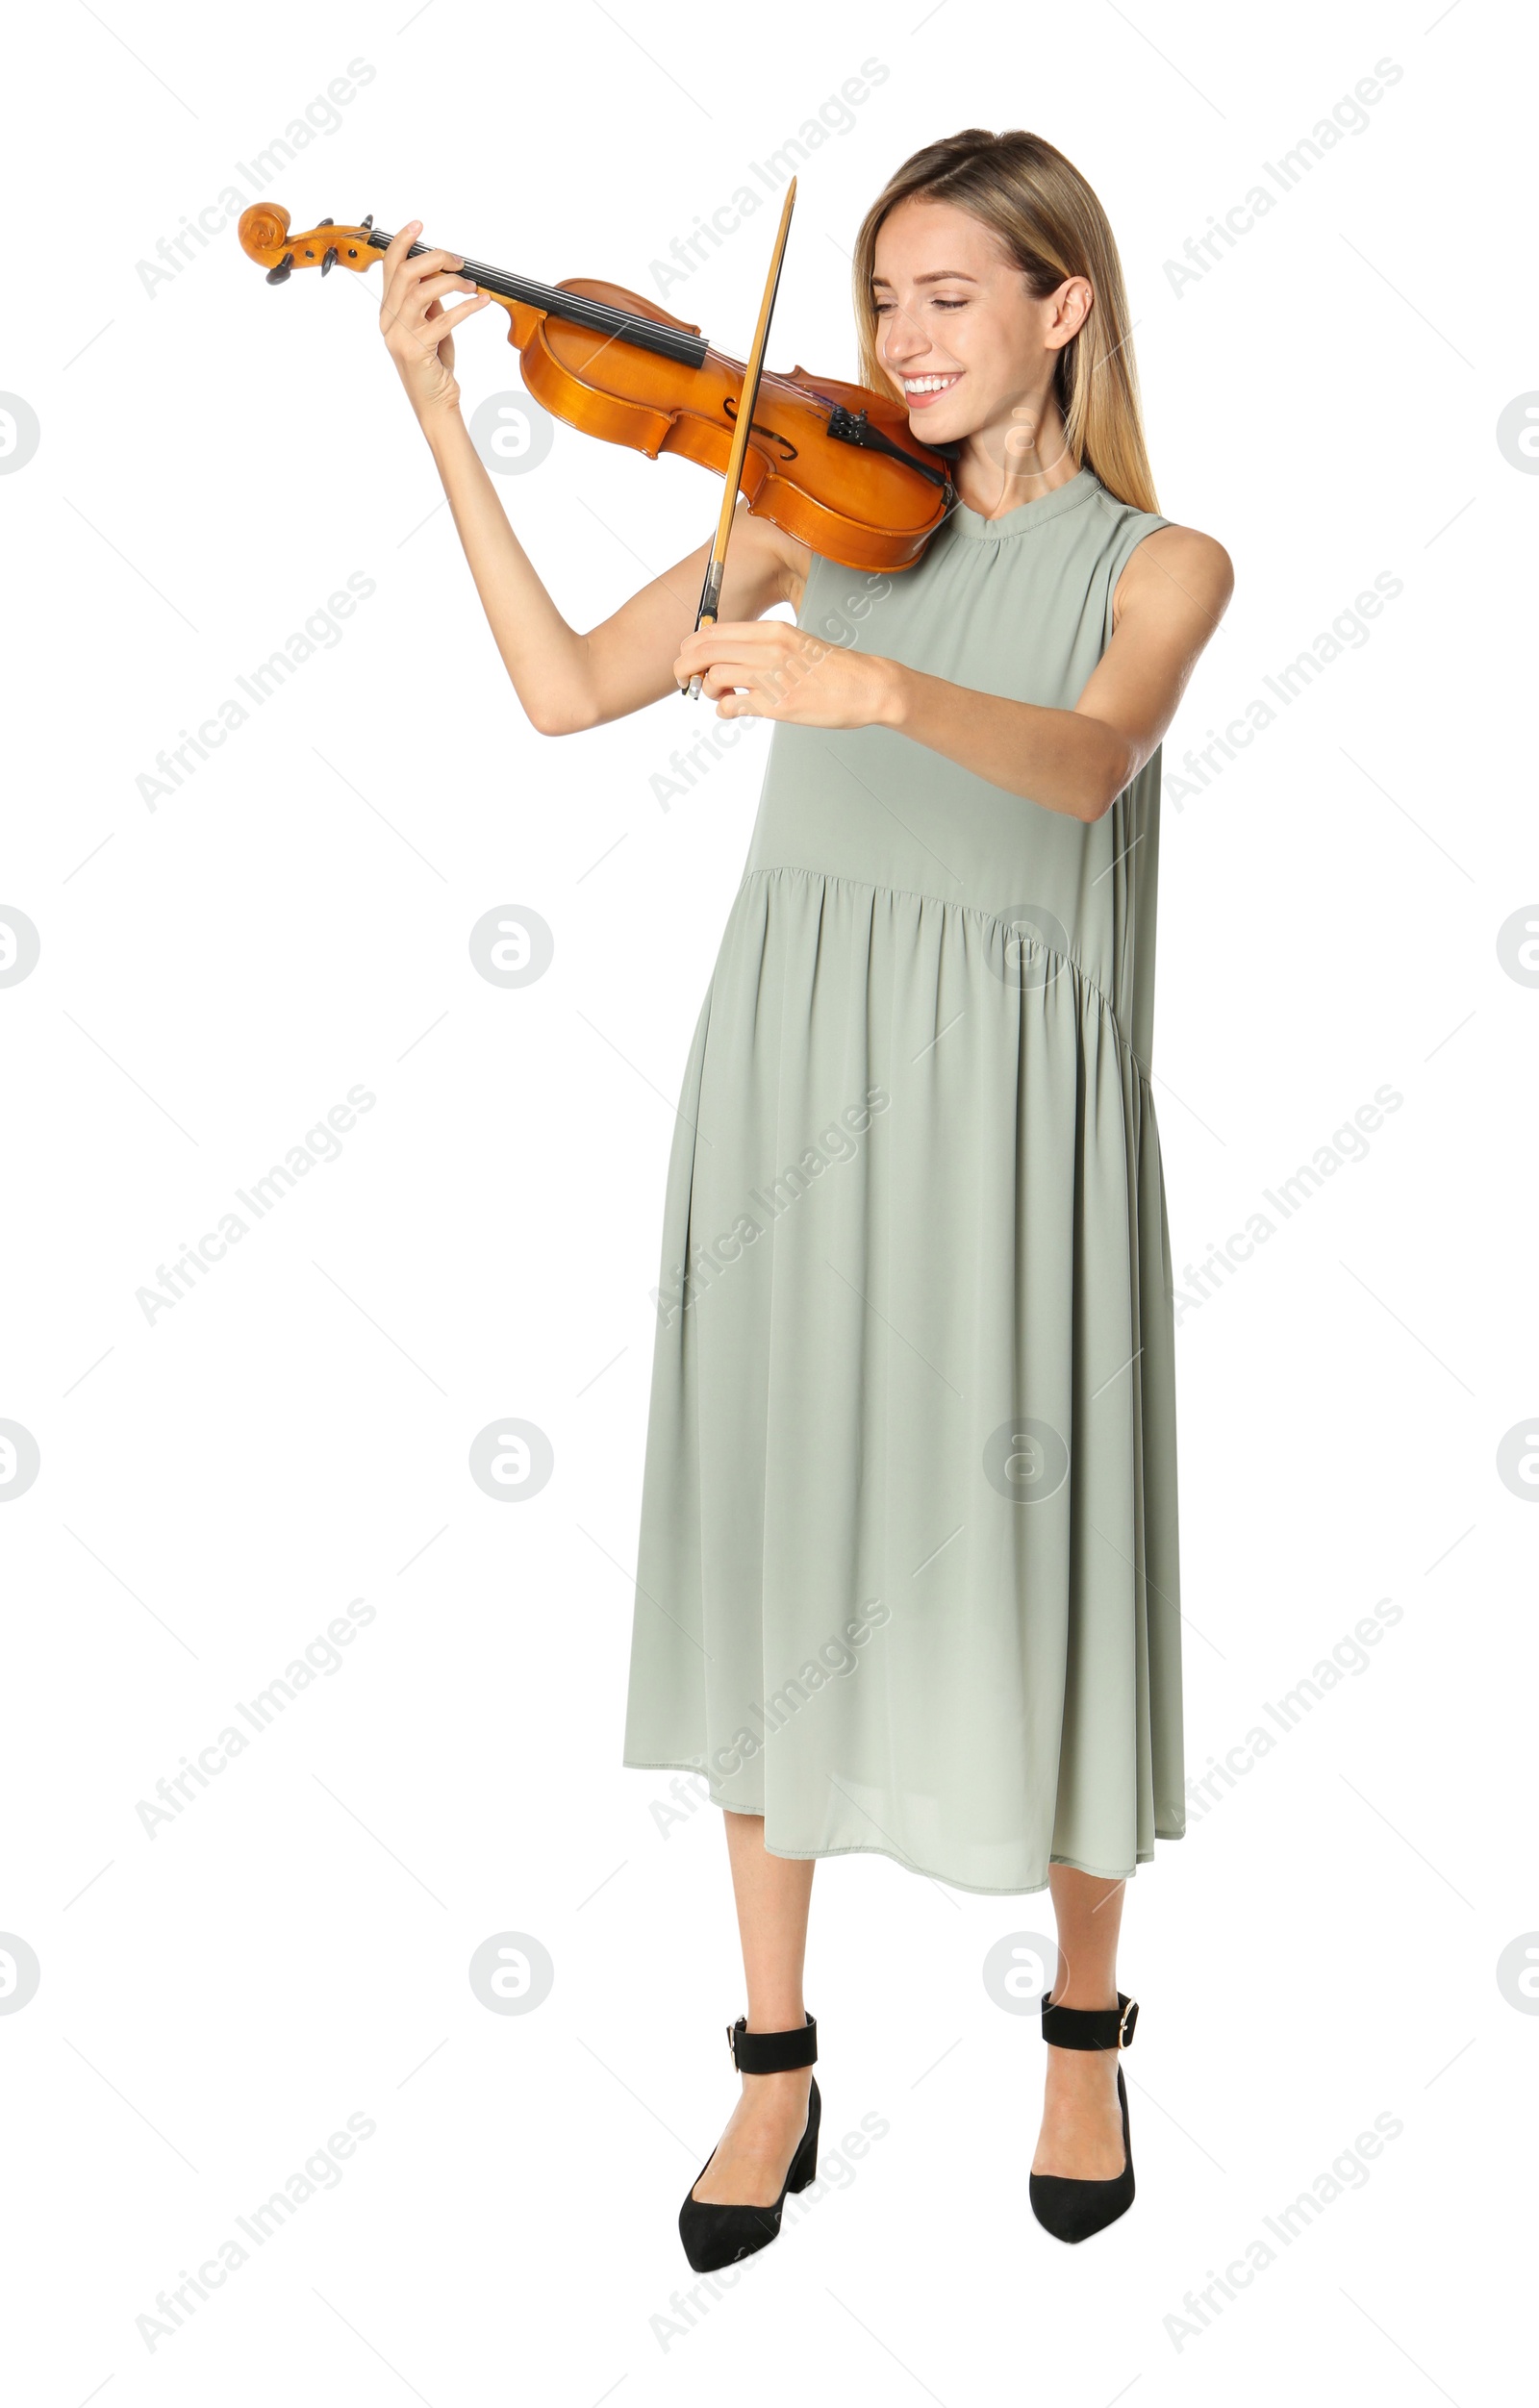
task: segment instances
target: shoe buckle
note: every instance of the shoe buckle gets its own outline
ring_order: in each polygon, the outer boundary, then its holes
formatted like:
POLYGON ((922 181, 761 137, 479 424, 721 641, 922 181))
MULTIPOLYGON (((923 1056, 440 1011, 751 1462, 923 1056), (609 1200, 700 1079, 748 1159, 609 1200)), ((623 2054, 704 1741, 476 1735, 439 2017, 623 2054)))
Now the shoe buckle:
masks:
POLYGON ((1130 2042, 1136 2022, 1138 2008, 1138 2000, 1130 1998, 1123 2013, 1119 2026, 1117 2045, 1121 2049, 1126 2046, 1130 2042))

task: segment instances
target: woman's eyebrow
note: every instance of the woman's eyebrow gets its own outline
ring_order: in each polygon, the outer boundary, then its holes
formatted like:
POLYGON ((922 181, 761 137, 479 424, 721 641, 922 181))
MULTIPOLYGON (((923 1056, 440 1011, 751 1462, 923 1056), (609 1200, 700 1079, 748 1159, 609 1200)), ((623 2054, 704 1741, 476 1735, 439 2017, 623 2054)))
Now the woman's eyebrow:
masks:
MULTIPOLYGON (((943 281, 959 281, 972 283, 977 281, 962 271, 939 270, 915 278, 915 284, 925 285, 943 281)), ((891 289, 890 281, 879 276, 873 276, 873 286, 884 286, 891 289)))

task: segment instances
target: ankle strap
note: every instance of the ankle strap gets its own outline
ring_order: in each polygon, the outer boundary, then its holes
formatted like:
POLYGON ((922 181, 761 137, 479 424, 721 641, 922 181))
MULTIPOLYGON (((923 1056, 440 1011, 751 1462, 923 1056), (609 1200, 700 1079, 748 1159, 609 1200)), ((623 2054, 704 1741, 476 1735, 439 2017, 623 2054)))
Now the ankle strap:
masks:
POLYGON ((734 2064, 740 2071, 760 2074, 799 2069, 818 2062, 816 2018, 807 2013, 804 2028, 772 2033, 748 2032, 745 2017, 740 2017, 735 2024, 726 2027, 734 2064))
POLYGON ((1053 2005, 1050 1996, 1045 1995, 1042 2004, 1043 2038, 1048 2044, 1074 2049, 1093 2050, 1124 2048, 1131 2044, 1138 2012, 1137 2001, 1118 1991, 1116 2007, 1102 2010, 1081 2010, 1053 2005))

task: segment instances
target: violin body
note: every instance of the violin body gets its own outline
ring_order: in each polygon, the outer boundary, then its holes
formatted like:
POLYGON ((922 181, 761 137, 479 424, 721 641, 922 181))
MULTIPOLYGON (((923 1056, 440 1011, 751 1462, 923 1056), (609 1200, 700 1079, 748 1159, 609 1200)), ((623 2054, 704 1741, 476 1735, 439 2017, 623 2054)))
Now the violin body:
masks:
MULTIPOLYGON (((855 569, 898 571, 919 560, 946 513, 945 491, 884 452, 835 442, 828 435, 828 401, 867 419, 896 446, 921 461, 936 458, 912 437, 903 406, 862 388, 812 376, 798 365, 787 375, 763 375, 740 487, 749 508, 822 556, 855 569)), ((579 429, 656 458, 662 452, 680 454, 720 476, 726 471, 744 377, 743 364, 711 348, 695 370, 546 314, 532 326, 519 326, 519 304, 508 304, 525 389, 552 414, 579 429)), ((605 282, 571 279, 558 288, 697 335, 649 300, 605 282)))
MULTIPOLYGON (((603 281, 577 279, 546 287, 467 259, 463 274, 509 313, 509 341, 519 351, 524 389, 553 415, 586 433, 655 458, 666 451, 726 476, 745 369, 648 298, 603 281)), ((914 438, 901 403, 858 386, 815 376, 798 366, 788 375, 763 374, 740 479, 747 508, 826 558, 856 570, 897 572, 916 564, 956 500, 947 461, 914 438)), ((392 238, 369 224, 341 227, 328 220, 301 235, 290 234, 288 211, 263 202, 243 213, 239 229, 242 248, 279 284, 298 265, 367 269, 392 238)))

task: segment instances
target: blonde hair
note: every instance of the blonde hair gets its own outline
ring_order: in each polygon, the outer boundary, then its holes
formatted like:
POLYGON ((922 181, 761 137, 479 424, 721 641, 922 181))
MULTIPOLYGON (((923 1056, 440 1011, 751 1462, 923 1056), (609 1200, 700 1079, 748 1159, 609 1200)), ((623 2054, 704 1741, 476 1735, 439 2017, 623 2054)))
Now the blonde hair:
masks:
POLYGON ((880 392, 896 384, 877 359, 873 282, 876 237, 888 214, 902 202, 918 197, 961 207, 997 235, 1035 298, 1045 298, 1072 276, 1089 280, 1095 302, 1082 327, 1057 356, 1055 395, 1075 467, 1088 465, 1115 499, 1158 515, 1154 485, 1145 443, 1125 290, 1118 249, 1105 212, 1088 182, 1064 155, 1041 138, 1020 130, 995 134, 974 127, 915 152, 892 176, 861 225, 854 257, 854 293, 863 383, 880 392))

